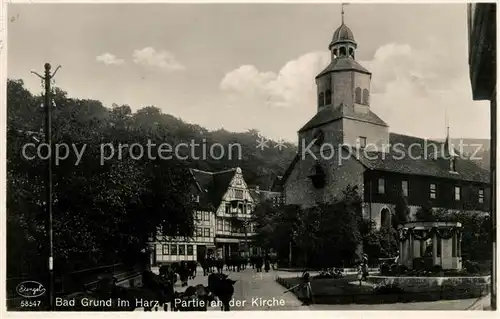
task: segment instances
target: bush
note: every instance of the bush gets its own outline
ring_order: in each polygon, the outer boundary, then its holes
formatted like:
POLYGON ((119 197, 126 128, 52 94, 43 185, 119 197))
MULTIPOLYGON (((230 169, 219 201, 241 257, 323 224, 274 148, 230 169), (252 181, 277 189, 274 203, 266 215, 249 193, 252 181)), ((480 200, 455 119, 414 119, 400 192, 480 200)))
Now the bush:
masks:
POLYGON ((380 265, 380 271, 381 275, 390 275, 391 273, 391 268, 389 264, 385 263, 384 263, 380 265))
POLYGON ((463 267, 467 272, 472 274, 481 272, 480 271, 480 267, 478 262, 476 262, 467 260, 463 262, 463 267))
POLYGON ((399 274, 404 274, 408 272, 408 267, 404 265, 399 265, 397 268, 398 275, 399 274))
POLYGON ((404 291, 401 287, 396 284, 383 284, 385 285, 378 286, 374 288, 374 293, 377 294, 381 295, 396 294, 400 294, 404 293, 404 291))
POLYGON ((432 268, 432 273, 436 274, 442 272, 443 270, 441 265, 434 265, 432 268))

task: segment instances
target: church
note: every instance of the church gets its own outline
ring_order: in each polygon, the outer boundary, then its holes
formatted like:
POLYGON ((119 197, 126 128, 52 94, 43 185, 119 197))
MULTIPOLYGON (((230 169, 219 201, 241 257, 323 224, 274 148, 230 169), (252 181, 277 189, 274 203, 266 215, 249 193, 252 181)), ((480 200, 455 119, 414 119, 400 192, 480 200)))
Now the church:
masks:
POLYGON ((417 137, 390 132, 389 125, 371 110, 370 91, 371 73, 356 60, 357 43, 353 33, 344 22, 342 14, 342 23, 335 31, 328 47, 331 54, 331 63, 314 78, 317 86, 317 112, 298 132, 298 152, 279 182, 279 190, 283 193, 285 204, 296 204, 306 207, 335 200, 349 186, 357 186, 363 201, 363 217, 373 220, 378 227, 389 221, 394 212, 395 203, 399 196, 405 197, 412 216, 423 205, 455 211, 462 210, 486 213, 489 207, 490 197, 489 171, 483 169, 475 162, 460 154, 450 142, 449 133, 444 142, 432 141, 417 137))

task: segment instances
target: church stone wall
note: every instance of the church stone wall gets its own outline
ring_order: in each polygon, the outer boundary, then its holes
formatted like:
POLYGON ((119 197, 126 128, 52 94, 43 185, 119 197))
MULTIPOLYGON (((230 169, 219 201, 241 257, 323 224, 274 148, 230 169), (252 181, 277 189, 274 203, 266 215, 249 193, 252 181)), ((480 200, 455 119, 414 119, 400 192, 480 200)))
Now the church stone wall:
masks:
POLYGON ((323 131, 324 135, 324 142, 333 145, 337 148, 337 145, 342 144, 343 137, 342 126, 342 121, 338 120, 321 126, 322 127, 312 129, 304 132, 299 133, 299 142, 298 140, 299 151, 303 146, 307 147, 314 139, 314 134, 319 130, 323 131))
MULTIPOLYGON (((366 89, 370 92, 370 89, 371 75, 366 74, 362 73, 354 72, 353 91, 353 93, 358 86, 361 90, 361 94, 365 88, 366 89)), ((362 97, 361 95, 361 99, 362 101, 362 97)))
POLYGON ((321 202, 330 202, 340 197, 348 185, 353 186, 357 185, 362 195, 363 183, 363 177, 364 167, 354 158, 347 158, 347 152, 341 155, 347 159, 339 159, 340 155, 336 154, 332 159, 324 159, 319 156, 319 149, 316 158, 310 156, 306 156, 298 161, 285 183, 284 190, 286 204, 296 204, 305 207, 313 206, 321 202), (326 175, 325 186, 318 189, 314 187, 311 180, 308 176, 311 174, 317 158, 317 160, 321 165, 326 175))
POLYGON ((352 105, 354 101, 354 96, 353 85, 354 81, 353 76, 353 72, 347 71, 345 72, 335 72, 332 78, 332 84, 334 93, 332 101, 334 107, 338 107, 342 103, 345 105, 352 105))
POLYGON ((365 122, 357 121, 345 118, 342 121, 342 125, 344 136, 344 143, 351 145, 356 145, 357 139, 361 136, 366 137, 367 141, 367 145, 369 144, 373 144, 377 147, 372 146, 371 148, 367 149, 367 151, 383 151, 384 144, 387 150, 389 143, 389 131, 388 127, 365 122))

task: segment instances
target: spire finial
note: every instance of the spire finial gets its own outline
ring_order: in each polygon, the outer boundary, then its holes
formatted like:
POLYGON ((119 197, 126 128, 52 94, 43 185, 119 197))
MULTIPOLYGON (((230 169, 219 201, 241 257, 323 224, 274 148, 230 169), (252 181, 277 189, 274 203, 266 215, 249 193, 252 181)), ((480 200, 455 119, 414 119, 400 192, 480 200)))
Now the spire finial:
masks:
POLYGON ((344 3, 341 3, 341 23, 344 24, 344 3))
POLYGON ((350 4, 348 3, 341 3, 341 21, 343 25, 344 23, 344 6, 350 4))
POLYGON ((449 137, 449 122, 447 112, 447 107, 445 107, 445 124, 446 132, 446 136, 449 137))

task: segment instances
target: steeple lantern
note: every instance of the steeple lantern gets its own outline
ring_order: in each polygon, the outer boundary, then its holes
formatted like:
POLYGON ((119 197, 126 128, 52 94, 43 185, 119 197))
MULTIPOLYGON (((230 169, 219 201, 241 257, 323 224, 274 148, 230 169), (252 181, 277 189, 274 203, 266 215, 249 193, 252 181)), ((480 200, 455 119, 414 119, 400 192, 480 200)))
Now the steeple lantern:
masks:
POLYGON ((340 27, 336 29, 333 35, 332 40, 329 45, 329 49, 332 54, 332 61, 337 58, 349 57, 355 59, 355 51, 357 47, 357 43, 354 38, 353 33, 344 23, 344 5, 346 4, 341 4, 342 8, 341 16, 342 15, 340 27))

